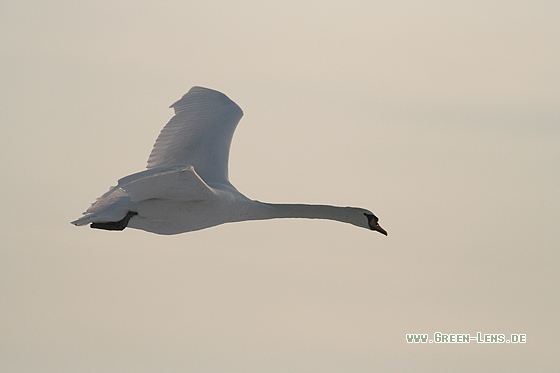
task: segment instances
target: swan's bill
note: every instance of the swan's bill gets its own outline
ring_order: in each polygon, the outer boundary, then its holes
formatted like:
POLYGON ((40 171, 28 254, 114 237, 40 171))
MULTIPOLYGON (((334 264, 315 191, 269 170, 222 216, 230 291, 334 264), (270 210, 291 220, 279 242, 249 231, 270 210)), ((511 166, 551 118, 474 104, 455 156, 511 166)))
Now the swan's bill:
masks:
POLYGON ((368 225, 370 229, 378 232, 386 236, 388 236, 388 235, 387 231, 382 228, 378 223, 378 218, 374 215, 365 213, 364 215, 367 217, 368 221, 368 225))

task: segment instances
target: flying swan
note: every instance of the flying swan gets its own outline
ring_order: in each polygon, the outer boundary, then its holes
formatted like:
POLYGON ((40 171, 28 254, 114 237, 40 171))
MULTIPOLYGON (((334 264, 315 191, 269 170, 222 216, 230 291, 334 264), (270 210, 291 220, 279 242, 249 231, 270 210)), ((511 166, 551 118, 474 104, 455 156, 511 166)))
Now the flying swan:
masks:
POLYGON ((284 218, 328 219, 351 224, 387 235, 386 231, 378 224, 378 219, 371 211, 361 208, 324 205, 265 203, 250 199, 242 194, 228 181, 228 162, 230 146, 234 131, 243 114, 242 109, 225 95, 217 91, 200 87, 193 87, 178 101, 171 105, 176 114, 163 129, 156 141, 148 160, 146 170, 121 178, 116 185, 100 197, 84 212, 82 217, 71 223, 78 226, 89 224, 91 228, 110 230, 122 230, 128 227, 155 233, 169 235, 198 230, 230 222, 284 218))

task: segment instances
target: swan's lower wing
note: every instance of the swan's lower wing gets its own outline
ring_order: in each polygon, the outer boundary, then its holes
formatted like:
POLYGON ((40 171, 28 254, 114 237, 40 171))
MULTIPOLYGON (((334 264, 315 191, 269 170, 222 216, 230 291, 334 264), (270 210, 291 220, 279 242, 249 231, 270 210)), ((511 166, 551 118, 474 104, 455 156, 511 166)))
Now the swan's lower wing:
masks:
POLYGON ((135 202, 151 199, 164 199, 186 201, 198 201, 216 198, 216 195, 212 188, 205 183, 196 172, 193 166, 189 165, 176 165, 174 166, 155 168, 143 171, 126 177, 119 180, 117 187, 121 189, 135 202))
POLYGON ((202 180, 191 165, 173 165, 175 166, 162 167, 150 169, 124 177, 118 181, 118 185, 113 187, 99 198, 84 212, 84 216, 71 223, 79 226, 95 222, 107 222, 120 220, 130 211, 134 210, 135 203, 151 199, 162 199, 184 201, 198 201, 212 199, 216 197, 215 191, 202 180))

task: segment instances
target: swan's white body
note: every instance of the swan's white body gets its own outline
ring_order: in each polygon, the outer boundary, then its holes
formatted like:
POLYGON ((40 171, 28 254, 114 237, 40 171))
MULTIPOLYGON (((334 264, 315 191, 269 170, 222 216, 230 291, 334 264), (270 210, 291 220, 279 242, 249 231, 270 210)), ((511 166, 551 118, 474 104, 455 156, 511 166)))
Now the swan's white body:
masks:
POLYGON ((244 112, 223 93, 200 87, 194 87, 171 107, 175 109, 175 115, 161 132, 148 159, 147 169, 120 179, 117 186, 113 187, 93 203, 83 216, 71 223, 79 226, 89 224, 94 228, 120 230, 129 227, 160 234, 175 234, 197 230, 230 222, 279 218, 311 218, 336 220, 388 234, 377 223, 377 217, 369 211, 361 208, 297 204, 269 204, 249 199, 242 194, 229 182, 228 173, 229 150, 234 131, 244 112))

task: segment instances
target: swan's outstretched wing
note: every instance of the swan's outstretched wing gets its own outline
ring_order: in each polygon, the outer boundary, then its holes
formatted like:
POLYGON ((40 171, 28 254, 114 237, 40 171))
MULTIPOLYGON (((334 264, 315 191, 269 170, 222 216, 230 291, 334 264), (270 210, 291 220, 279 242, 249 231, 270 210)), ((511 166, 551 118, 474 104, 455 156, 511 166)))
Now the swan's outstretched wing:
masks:
POLYGON ((157 139, 148 160, 147 169, 180 164, 188 164, 193 165, 196 171, 205 182, 210 183, 214 182, 225 183, 229 182, 228 175, 228 162, 230 146, 234 131, 243 114, 242 109, 225 95, 217 91, 200 87, 194 87, 178 101, 171 106, 175 111, 175 115, 163 129, 157 139))

